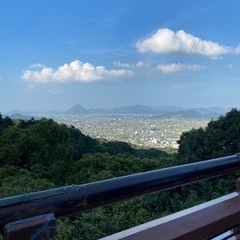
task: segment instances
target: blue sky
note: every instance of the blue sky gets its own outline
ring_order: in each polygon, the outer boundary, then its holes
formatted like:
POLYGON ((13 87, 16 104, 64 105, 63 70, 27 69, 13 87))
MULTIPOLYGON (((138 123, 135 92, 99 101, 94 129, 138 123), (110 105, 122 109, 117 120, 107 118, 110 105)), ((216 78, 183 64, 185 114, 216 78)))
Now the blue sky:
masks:
POLYGON ((80 104, 87 108, 93 108, 98 107, 107 108, 138 104, 151 106, 174 105, 185 107, 240 107, 240 67, 240 33, 239 29, 240 15, 240 1, 236 0, 223 1, 215 0, 194 1, 190 0, 113 0, 37 0, 33 1, 25 0, 0 0, 0 111, 7 112, 16 109, 31 111, 65 110, 76 104, 80 104))

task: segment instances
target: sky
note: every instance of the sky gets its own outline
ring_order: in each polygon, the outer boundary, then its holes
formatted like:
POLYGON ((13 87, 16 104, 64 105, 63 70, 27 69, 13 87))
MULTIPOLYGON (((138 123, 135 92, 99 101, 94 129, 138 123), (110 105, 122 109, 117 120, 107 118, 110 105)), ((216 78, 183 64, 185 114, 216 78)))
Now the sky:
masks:
POLYGON ((0 0, 0 112, 7 112, 18 109, 24 111, 48 111, 53 110, 64 111, 79 103, 86 108, 109 108, 134 105, 163 106, 174 105, 185 107, 220 107, 224 108, 235 107, 240 108, 240 27, 240 0, 221 1, 217 0, 205 0, 199 1, 185 0, 74 0, 0 0))

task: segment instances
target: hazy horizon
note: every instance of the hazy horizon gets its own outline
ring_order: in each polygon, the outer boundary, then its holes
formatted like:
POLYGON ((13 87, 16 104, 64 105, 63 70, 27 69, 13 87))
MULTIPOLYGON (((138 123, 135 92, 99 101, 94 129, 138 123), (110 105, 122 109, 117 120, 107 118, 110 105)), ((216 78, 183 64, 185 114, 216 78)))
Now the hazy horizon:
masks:
POLYGON ((79 103, 86 108, 110 108, 136 105, 159 106, 202 107, 240 108, 240 74, 239 69, 240 39, 237 26, 240 18, 239 13, 240 2, 236 0, 224 1, 209 1, 205 0, 198 2, 188 0, 184 1, 178 0, 171 2, 164 0, 103 0, 95 1, 91 0, 31 1, 24 0, 20 1, 2 1, 0 11, 0 55, 2 60, 0 66, 0 112, 8 112, 17 109, 23 111, 49 111, 54 110, 63 111, 79 103))
POLYGON ((1 111, 0 109, 0 113, 5 114, 10 114, 19 112, 20 113, 47 113, 49 112, 50 113, 55 111, 61 113, 65 112, 77 106, 80 106, 87 110, 92 110, 96 109, 109 110, 119 109, 127 107, 135 107, 139 106, 144 107, 148 107, 154 109, 160 108, 172 111, 175 107, 177 109, 173 111, 176 111, 181 110, 185 111, 193 109, 206 109, 211 110, 219 108, 220 111, 220 109, 226 111, 226 112, 235 107, 225 107, 227 108, 216 106, 204 107, 198 106, 194 107, 190 107, 184 106, 186 107, 175 105, 158 105, 153 106, 149 105, 141 105, 137 104, 131 105, 127 105, 112 107, 91 107, 89 108, 80 104, 76 104, 67 108, 61 109, 46 109, 48 110, 31 109, 27 110, 23 109, 12 109, 5 111, 1 111))

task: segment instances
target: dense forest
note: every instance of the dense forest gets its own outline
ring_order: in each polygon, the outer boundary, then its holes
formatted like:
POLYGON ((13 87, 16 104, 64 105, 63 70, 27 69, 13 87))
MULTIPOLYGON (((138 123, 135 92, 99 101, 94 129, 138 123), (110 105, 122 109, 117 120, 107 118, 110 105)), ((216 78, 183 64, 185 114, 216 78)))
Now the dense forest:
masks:
MULTIPOLYGON (((236 108, 215 120, 210 121, 206 128, 194 129, 181 135, 178 152, 155 149, 141 149, 124 142, 110 142, 103 140, 97 140, 83 134, 73 126, 68 126, 56 123, 51 119, 44 118, 40 120, 16 120, 0 115, 0 198, 24 193, 73 184, 79 184, 151 170, 234 154, 240 151, 240 113, 236 108)), ((96 239, 183 209, 234 191, 236 175, 231 175, 211 180, 204 181, 130 200, 63 218, 58 220, 58 226, 57 239, 65 240, 74 239, 96 239)))

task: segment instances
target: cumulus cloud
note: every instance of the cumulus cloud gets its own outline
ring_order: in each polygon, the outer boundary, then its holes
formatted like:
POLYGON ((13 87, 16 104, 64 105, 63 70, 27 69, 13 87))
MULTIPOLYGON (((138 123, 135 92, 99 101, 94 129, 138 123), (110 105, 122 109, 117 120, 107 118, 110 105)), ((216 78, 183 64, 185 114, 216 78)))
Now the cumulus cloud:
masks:
POLYGON ((174 63, 170 63, 172 64, 160 64, 156 66, 156 70, 165 74, 176 73, 176 72, 191 71, 198 71, 202 70, 206 68, 204 65, 192 64, 194 65, 190 64, 174 63))
POLYGON ((136 47, 140 53, 151 52, 161 54, 173 53, 184 54, 201 55, 210 57, 217 58, 221 55, 231 53, 236 54, 240 54, 240 48, 234 48, 221 45, 219 43, 211 41, 201 39, 185 32, 182 30, 175 32, 167 28, 163 28, 165 29, 160 29, 150 37, 136 44, 136 47))
POLYGON ((64 66, 59 66, 56 70, 44 66, 39 70, 24 70, 22 74, 21 78, 32 83, 46 83, 53 82, 51 83, 62 82, 89 82, 105 80, 109 79, 113 80, 118 78, 129 77, 133 75, 132 71, 128 70, 121 69, 117 70, 113 69, 108 71, 104 66, 95 66, 89 63, 84 63, 78 60, 77 60, 67 64, 62 65, 64 66))
POLYGON ((148 63, 146 63, 142 61, 140 61, 137 63, 136 64, 122 63, 119 61, 115 61, 114 64, 115 67, 128 68, 143 68, 148 67, 151 65, 148 63))

